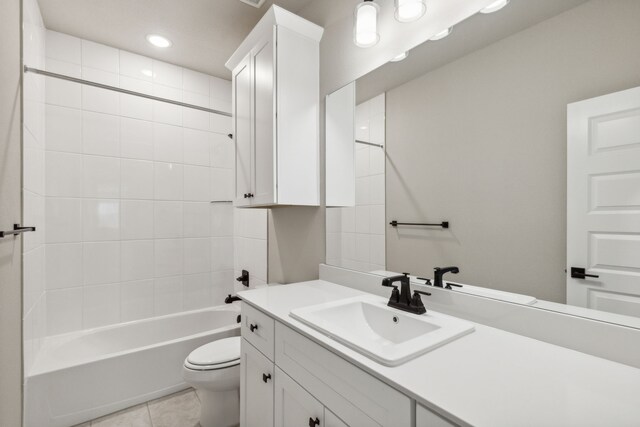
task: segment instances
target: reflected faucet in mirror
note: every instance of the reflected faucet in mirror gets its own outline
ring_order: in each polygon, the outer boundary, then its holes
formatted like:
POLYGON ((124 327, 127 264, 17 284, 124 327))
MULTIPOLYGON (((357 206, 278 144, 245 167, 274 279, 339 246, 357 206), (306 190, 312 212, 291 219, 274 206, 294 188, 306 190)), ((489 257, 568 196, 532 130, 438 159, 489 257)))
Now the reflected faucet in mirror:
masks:
MULTIPOLYGON (((434 281, 433 286, 443 288, 443 282, 442 278, 444 274, 448 273, 459 274, 459 268, 455 266, 450 267, 446 267, 442 268, 438 267, 434 268, 434 281)), ((451 287, 448 283, 446 286, 447 289, 451 289, 451 287)))

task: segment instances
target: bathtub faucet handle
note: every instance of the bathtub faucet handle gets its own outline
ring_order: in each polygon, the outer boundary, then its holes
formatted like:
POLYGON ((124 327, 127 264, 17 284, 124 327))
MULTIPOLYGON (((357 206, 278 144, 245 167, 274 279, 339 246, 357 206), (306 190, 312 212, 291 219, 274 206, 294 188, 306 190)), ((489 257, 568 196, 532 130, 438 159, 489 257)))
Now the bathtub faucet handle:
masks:
POLYGON ((248 271, 246 270, 242 270, 242 275, 236 278, 236 281, 241 282, 245 287, 249 287, 250 275, 248 271))

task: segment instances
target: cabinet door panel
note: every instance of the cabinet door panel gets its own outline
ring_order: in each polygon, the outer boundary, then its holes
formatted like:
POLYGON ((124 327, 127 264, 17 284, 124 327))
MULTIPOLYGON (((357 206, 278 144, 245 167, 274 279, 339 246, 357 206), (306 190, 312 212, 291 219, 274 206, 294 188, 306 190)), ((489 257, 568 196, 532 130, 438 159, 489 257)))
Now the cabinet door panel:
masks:
POLYGON ((324 412, 325 422, 324 427, 349 427, 348 425, 341 420, 327 408, 325 408, 324 412))
POLYGON ((274 427, 274 364, 269 360, 243 338, 241 346, 241 411, 240 422, 242 427, 274 427), (264 375, 271 377, 267 379, 264 375))
POLYGON ((443 418, 439 415, 433 412, 419 404, 416 404, 416 427, 455 427, 455 424, 443 418))
POLYGON ((274 40, 275 34, 269 36, 262 40, 252 52, 254 112, 254 156, 255 172, 253 180, 253 196, 251 201, 252 205, 271 204, 275 202, 275 157, 274 153, 275 129, 274 123, 275 119, 274 102, 275 98, 274 75, 274 40))
POLYGON ((311 426, 313 421, 317 421, 317 426, 320 427, 324 426, 324 408, 318 401, 276 366, 275 397, 276 408, 275 411, 275 425, 282 427, 292 427, 311 426))
POLYGON ((235 157, 236 161, 235 168, 236 173, 235 192, 235 206, 245 206, 250 203, 250 199, 243 196, 251 192, 251 180, 252 160, 251 149, 252 133, 251 82, 251 57, 249 54, 234 71, 233 81, 234 101, 233 109, 234 113, 234 137, 236 154, 235 157))

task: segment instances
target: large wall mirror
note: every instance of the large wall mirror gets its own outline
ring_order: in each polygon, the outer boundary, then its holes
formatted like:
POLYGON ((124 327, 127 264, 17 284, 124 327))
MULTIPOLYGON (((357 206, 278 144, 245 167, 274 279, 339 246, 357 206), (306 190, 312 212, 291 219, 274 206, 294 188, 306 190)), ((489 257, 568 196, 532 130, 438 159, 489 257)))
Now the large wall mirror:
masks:
POLYGON ((459 274, 445 276, 445 280, 464 286, 453 290, 640 327, 640 53, 640 2, 633 0, 512 0, 506 8, 489 15, 478 14, 455 26, 446 38, 428 41, 409 52, 406 59, 384 65, 327 97, 327 264, 373 273, 408 272, 417 277, 433 278, 434 267, 458 266, 459 274))

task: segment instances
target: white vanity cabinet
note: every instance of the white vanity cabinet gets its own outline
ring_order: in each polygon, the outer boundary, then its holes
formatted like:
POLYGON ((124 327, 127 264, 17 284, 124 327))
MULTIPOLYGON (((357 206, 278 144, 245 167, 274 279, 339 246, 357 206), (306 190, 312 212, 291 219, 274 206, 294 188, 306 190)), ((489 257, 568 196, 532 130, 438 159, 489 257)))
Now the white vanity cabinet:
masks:
POLYGON ((296 205, 319 206, 319 42, 323 32, 322 28, 277 6, 272 6, 228 61, 226 65, 232 71, 233 85, 233 133, 236 150, 236 176, 234 205, 240 207, 264 207, 280 205, 296 205))

